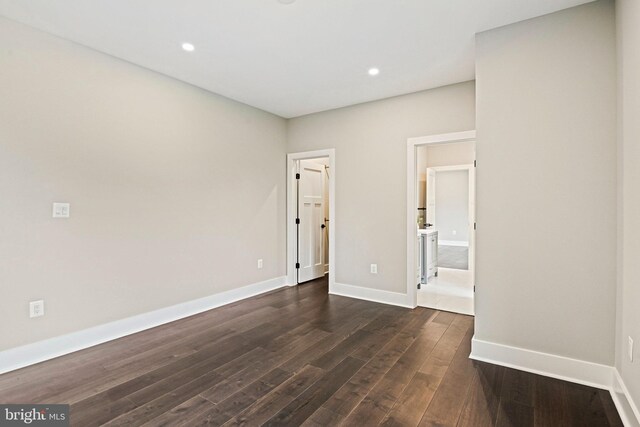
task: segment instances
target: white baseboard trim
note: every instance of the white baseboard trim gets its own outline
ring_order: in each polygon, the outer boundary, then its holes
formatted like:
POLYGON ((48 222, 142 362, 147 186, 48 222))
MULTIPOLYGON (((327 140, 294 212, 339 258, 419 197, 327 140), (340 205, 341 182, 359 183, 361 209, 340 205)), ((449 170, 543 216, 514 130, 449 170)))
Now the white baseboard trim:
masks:
POLYGON ((612 398, 616 407, 625 426, 630 427, 636 427, 640 426, 640 412, 636 404, 631 397, 629 392, 623 380, 620 375, 618 370, 614 368, 613 381, 611 392, 612 398))
POLYGON ((339 283, 334 283, 329 292, 330 294, 365 300, 380 303, 410 308, 415 308, 409 301, 408 294, 387 291, 361 287, 339 283))
POLYGON ((472 341, 472 351, 470 357, 472 359, 490 363, 572 382, 599 388, 610 389, 612 384, 612 371, 613 367, 551 354, 479 340, 474 337, 472 341))
POLYGON ((625 426, 630 427, 640 427, 640 414, 623 381, 615 367, 585 361, 516 347, 479 340, 474 337, 472 343, 471 359, 507 367, 597 388, 609 390, 615 405, 625 426))
POLYGON ((138 332, 190 316, 286 286, 287 279, 283 276, 194 300, 89 328, 61 336, 6 350, 0 352, 0 374, 38 363, 138 332))
POLYGON ((449 246, 468 247, 469 247, 469 243, 470 242, 460 241, 439 240, 438 241, 438 245, 449 246))

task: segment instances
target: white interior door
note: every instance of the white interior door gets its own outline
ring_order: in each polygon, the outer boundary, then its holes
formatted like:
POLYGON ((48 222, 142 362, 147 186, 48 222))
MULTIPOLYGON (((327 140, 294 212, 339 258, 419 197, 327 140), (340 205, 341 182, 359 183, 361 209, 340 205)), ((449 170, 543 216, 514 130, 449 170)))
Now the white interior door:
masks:
POLYGON ((426 175, 426 222, 435 226, 436 219, 435 215, 436 201, 436 171, 432 168, 427 168, 426 175))
POLYGON ((298 200, 299 206, 299 248, 298 257, 300 265, 298 277, 299 284, 323 276, 325 271, 324 260, 324 210, 324 166, 309 160, 300 160, 299 196, 298 200))

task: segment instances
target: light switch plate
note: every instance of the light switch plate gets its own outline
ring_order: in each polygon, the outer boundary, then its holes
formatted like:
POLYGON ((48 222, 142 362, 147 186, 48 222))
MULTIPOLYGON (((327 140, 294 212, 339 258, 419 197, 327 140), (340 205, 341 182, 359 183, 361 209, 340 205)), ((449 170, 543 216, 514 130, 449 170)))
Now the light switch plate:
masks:
POLYGON ((377 264, 371 264, 370 271, 373 274, 377 274, 378 272, 377 264))
POLYGON ((263 259, 258 259, 257 263, 257 267, 258 269, 262 269, 263 267, 263 259))
POLYGON ((70 204, 68 203, 64 203, 54 202, 53 205, 53 218, 69 218, 70 214, 70 204))
POLYGON ((38 300, 36 301, 31 301, 29 305, 30 311, 30 317, 32 318, 36 317, 40 317, 44 315, 44 301, 42 300, 38 300))

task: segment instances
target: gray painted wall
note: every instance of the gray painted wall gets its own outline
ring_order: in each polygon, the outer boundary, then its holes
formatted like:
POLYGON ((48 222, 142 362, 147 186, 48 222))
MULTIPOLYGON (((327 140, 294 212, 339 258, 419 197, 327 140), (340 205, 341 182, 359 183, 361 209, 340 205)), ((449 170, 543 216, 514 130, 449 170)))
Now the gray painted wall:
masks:
POLYGON ((464 142, 460 143, 434 144, 418 146, 416 149, 416 156, 418 183, 418 207, 424 207, 426 203, 425 197, 426 195, 426 167, 450 166, 472 164, 475 159, 475 142, 464 142))
POLYGON ((436 196, 435 225, 438 231, 438 236, 441 245, 444 241, 469 242, 469 174, 468 170, 462 170, 458 171, 438 171, 436 174, 436 196))
POLYGON ((298 152, 329 148, 336 148, 336 217, 332 220, 336 233, 336 282, 345 284, 406 293, 406 161, 407 139, 412 137, 475 129, 475 87, 473 81, 456 85, 296 118, 289 121, 289 152, 298 152), (378 275, 370 274, 370 263, 378 263, 378 275))
POLYGON ((614 363, 616 269, 616 86, 614 7, 611 1, 600 1, 480 34, 477 38, 477 225, 476 338, 488 341, 609 365, 614 363))
POLYGON ((418 177, 418 207, 424 207, 426 202, 425 198, 427 189, 426 174, 427 167, 444 166, 469 165, 476 159, 476 153, 475 142, 458 142, 460 143, 423 145, 416 147, 416 169, 418 177))
POLYGON ((54 37, 0 18, 0 236, 0 350, 59 335, 272 278, 285 275, 285 180, 286 120, 54 37), (71 202, 71 219, 51 219, 53 201, 71 202), (44 298, 46 316, 29 320, 28 301, 44 298), (264 258, 264 269, 255 268, 257 258, 264 258))
POLYGON ((640 408, 640 225, 640 47, 640 3, 635 0, 617 0, 618 40, 618 62, 620 74, 619 95, 620 118, 619 123, 619 139, 621 151, 621 179, 620 183, 622 226, 620 235, 622 250, 622 272, 620 280, 617 309, 618 313, 617 356, 616 365, 636 406, 640 408), (627 344, 629 335, 634 339, 634 362, 630 362, 627 355, 627 344))
POLYGON ((425 168, 430 167, 465 165, 472 164, 475 159, 475 142, 463 142, 459 143, 435 144, 419 146, 416 153, 417 161, 419 166, 418 171, 423 179, 425 176, 425 168))

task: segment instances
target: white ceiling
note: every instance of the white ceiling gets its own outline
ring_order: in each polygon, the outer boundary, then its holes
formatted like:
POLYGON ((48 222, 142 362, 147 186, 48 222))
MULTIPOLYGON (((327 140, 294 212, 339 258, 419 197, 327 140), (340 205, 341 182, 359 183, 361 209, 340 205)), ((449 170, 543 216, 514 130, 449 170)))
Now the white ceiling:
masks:
POLYGON ((79 43, 225 96, 287 118, 474 79, 474 33, 586 3, 592 0, 299 0, 287 5, 275 0, 0 0, 0 15, 79 43), (189 54, 180 48, 183 42, 193 43, 197 49, 189 54), (380 68, 380 74, 372 78, 366 73, 370 67, 380 68))

